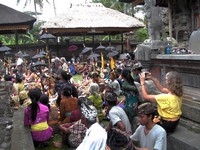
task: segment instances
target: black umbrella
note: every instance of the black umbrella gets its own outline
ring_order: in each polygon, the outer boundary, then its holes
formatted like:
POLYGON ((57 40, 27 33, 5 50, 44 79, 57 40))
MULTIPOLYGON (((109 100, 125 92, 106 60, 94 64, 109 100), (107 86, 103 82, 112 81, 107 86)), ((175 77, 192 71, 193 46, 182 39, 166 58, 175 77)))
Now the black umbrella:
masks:
POLYGON ((12 55, 14 54, 9 51, 6 51, 4 54, 8 56, 8 55, 12 55))
POLYGON ((118 53, 117 51, 111 51, 113 52, 109 52, 107 55, 107 57, 113 57, 119 54, 118 53))
POLYGON ((35 59, 40 58, 42 58, 46 56, 42 54, 37 54, 31 58, 35 59))
POLYGON ((30 56, 26 53, 25 53, 23 54, 22 55, 23 58, 29 57, 30 56))
POLYGON ((0 52, 3 52, 11 50, 11 48, 3 45, 0 47, 0 52))
POLYGON ((101 45, 97 47, 96 50, 105 50, 105 47, 101 45))
POLYGON ((33 67, 46 66, 47 66, 44 62, 38 61, 36 63, 31 66, 33 67))
POLYGON ((92 47, 84 47, 84 48, 81 53, 83 54, 88 52, 92 50, 92 47))
POLYGON ((45 55, 48 53, 44 51, 42 51, 38 54, 45 55))
POLYGON ((93 53, 94 54, 90 54, 87 59, 92 59, 96 58, 100 56, 99 54, 93 53))
POLYGON ((40 37, 39 35, 39 39, 53 39, 57 38, 53 35, 49 33, 46 33, 42 34, 40 37))
POLYGON ((15 56, 22 57, 23 53, 20 51, 16 53, 15 56))
POLYGON ((115 51, 116 49, 116 48, 112 46, 109 46, 104 49, 107 51, 115 51))

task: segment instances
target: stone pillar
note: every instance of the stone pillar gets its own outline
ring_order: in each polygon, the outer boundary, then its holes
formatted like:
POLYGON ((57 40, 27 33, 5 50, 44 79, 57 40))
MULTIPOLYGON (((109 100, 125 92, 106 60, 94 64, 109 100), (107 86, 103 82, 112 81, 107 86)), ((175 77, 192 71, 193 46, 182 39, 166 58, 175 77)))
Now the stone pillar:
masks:
POLYGON ((13 125, 13 119, 12 121, 13 116, 13 112, 11 107, 10 106, 10 94, 12 86, 12 83, 10 82, 1 82, 0 80, 0 150, 10 150, 11 144, 11 140, 13 125))

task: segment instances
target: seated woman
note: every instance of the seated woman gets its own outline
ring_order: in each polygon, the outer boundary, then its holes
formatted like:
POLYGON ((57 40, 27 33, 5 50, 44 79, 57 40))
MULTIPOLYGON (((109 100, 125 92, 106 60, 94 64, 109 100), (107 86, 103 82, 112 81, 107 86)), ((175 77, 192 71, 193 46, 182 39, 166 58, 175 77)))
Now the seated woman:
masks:
POLYGON ((93 104, 95 107, 97 109, 99 122, 101 122, 103 118, 102 107, 102 98, 100 94, 99 93, 99 87, 97 83, 91 83, 89 88, 90 96, 88 97, 93 103, 93 104))
POLYGON ((57 126, 58 122, 58 108, 54 105, 50 105, 49 103, 49 99, 48 95, 44 94, 42 94, 39 101, 41 101, 39 102, 45 105, 49 108, 49 113, 50 111, 49 116, 48 125, 52 127, 53 129, 54 134, 58 132, 58 130, 59 130, 57 126))
POLYGON ((70 115, 72 115, 72 111, 78 110, 77 98, 76 97, 72 97, 72 90, 70 86, 67 86, 63 88, 61 98, 62 96, 60 104, 60 122, 61 124, 65 123, 69 123, 71 122, 70 119, 72 117, 76 117, 80 118, 82 116, 79 114, 72 116, 70 115))
POLYGON ((40 103, 39 101, 41 94, 42 94, 40 89, 38 88, 34 88, 29 91, 28 95, 31 100, 31 104, 24 110, 24 125, 26 126, 30 126, 31 128, 31 132, 33 141, 35 146, 37 146, 49 140, 52 136, 53 131, 51 127, 49 127, 48 123, 47 123, 49 119, 49 108, 46 106, 40 103))
MULTIPOLYGON (((63 146, 63 145, 67 145, 69 147, 75 148, 79 146, 83 139, 84 139, 85 135, 87 129, 84 124, 83 125, 80 118, 79 120, 75 122, 67 123, 59 125, 59 127, 62 133, 62 141, 60 142, 53 142, 54 146, 59 148, 63 146)), ((78 99, 78 103, 79 109, 80 111, 81 104, 83 101, 87 104, 90 104, 91 106, 92 102, 87 98, 85 97, 81 97, 78 99)))
POLYGON ((160 84, 158 80, 152 77, 150 73, 149 73, 147 77, 153 81, 158 89, 162 92, 164 92, 162 94, 154 95, 149 95, 146 90, 145 87, 145 75, 144 73, 140 74, 140 78, 141 84, 142 95, 145 99, 150 101, 152 102, 156 102, 157 104, 158 109, 158 113, 161 118, 161 119, 159 123, 166 131, 168 133, 173 133, 175 130, 178 124, 180 119, 180 115, 182 114, 181 108, 182 104, 183 88, 182 79, 180 75, 176 72, 175 71, 171 71, 166 74, 166 88, 165 88, 160 84))

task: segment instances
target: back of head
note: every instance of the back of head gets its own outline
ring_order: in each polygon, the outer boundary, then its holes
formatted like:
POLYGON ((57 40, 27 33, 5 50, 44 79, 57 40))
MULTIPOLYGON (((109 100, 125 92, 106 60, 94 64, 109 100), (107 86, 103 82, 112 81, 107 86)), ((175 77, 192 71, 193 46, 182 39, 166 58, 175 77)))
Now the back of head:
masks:
POLYGON ((107 133, 107 142, 106 142, 108 147, 112 150, 135 150, 135 148, 129 136, 126 132, 120 131, 122 130, 111 128, 113 129, 110 129, 107 133))
POLYGON ((104 97, 107 103, 111 106, 115 106, 117 103, 117 95, 113 92, 106 92, 104 95, 104 97))
POLYGON ((89 88, 89 92, 92 94, 96 94, 95 95, 99 93, 99 85, 96 83, 91 83, 89 88))
POLYGON ((69 81, 70 80, 72 76, 68 73, 66 71, 62 70, 61 73, 62 78, 66 81, 69 81))
POLYGON ((42 94, 40 98, 40 102, 45 105, 48 105, 49 103, 49 98, 46 94, 42 94))
POLYGON ((167 85, 167 88, 174 94, 178 96, 182 96, 183 94, 183 85, 182 78, 179 73, 178 73, 174 71, 170 71, 172 72, 168 72, 166 75, 167 83, 166 81, 167 85))
POLYGON ((82 115, 86 118, 89 124, 92 124, 96 122, 97 120, 97 110, 93 105, 89 105, 84 102, 82 102, 81 105, 81 111, 82 115))
POLYGON ((71 96, 72 94, 72 88, 69 86, 65 86, 62 91, 62 94, 65 96, 71 96))
POLYGON ((29 96, 31 100, 35 100, 37 102, 40 98, 40 97, 42 94, 41 89, 37 88, 36 88, 29 90, 28 95, 29 96))

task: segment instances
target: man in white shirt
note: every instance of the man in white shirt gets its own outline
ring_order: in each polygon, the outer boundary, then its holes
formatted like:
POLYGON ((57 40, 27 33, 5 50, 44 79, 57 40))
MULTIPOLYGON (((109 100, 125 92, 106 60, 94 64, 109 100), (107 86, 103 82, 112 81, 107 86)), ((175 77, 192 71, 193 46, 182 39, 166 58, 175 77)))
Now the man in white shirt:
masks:
POLYGON ((117 97, 115 93, 113 92, 108 92, 106 93, 105 94, 105 99, 107 104, 106 104, 108 108, 107 109, 108 118, 110 119, 110 123, 107 127, 106 130, 109 131, 109 129, 114 128, 112 127, 117 128, 123 131, 126 131, 126 133, 131 134, 132 134, 131 125, 129 120, 125 112, 121 107, 117 106, 117 97))
POLYGON ((88 129, 84 138, 82 142, 77 148, 76 150, 105 150, 106 146, 107 134, 105 130, 98 124, 97 119, 97 111, 95 107, 91 105, 87 105, 87 104, 83 102, 81 105, 81 111, 82 115, 81 117, 81 121, 88 129))
POLYGON ((140 125, 136 130, 135 133, 131 136, 129 137, 134 141, 135 141, 139 142, 140 148, 136 147, 136 150, 167 150, 167 141, 166 132, 162 127, 158 125, 153 122, 154 114, 154 106, 149 102, 145 102, 138 106, 138 118, 140 125))

